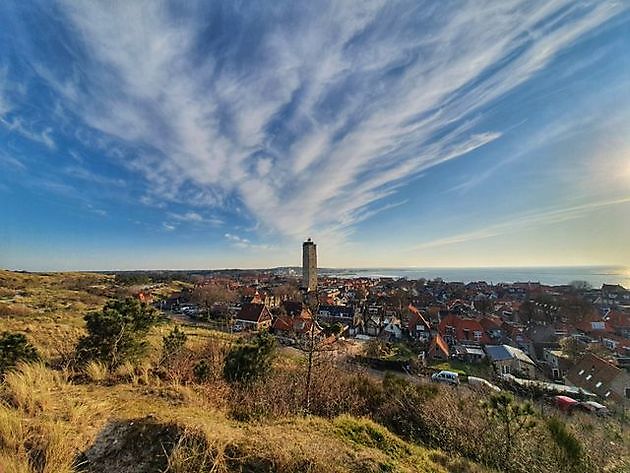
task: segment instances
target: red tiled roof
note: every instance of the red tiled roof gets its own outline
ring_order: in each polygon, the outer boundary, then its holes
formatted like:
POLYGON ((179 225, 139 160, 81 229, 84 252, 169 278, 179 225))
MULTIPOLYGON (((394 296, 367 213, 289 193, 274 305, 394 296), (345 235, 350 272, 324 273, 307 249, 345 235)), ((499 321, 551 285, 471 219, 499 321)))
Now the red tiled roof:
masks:
POLYGON ((576 328, 586 333, 597 333, 595 334, 609 333, 613 332, 610 324, 601 320, 586 320, 577 324, 576 328), (592 325, 596 323, 598 325, 592 325))
POLYGON ((480 318, 479 322, 482 327, 487 331, 490 330, 497 330, 501 329, 500 319, 492 317, 485 317, 481 319, 480 318))
POLYGON ((607 398, 606 393, 609 392, 618 399, 622 399, 623 393, 616 393, 614 385, 627 386, 630 381, 630 376, 625 372, 611 363, 591 353, 586 353, 567 374, 566 378, 572 384, 583 388, 593 392, 604 398, 607 398))
POLYGON ((608 316, 608 322, 612 327, 617 328, 630 328, 630 314, 617 311, 611 311, 608 316))
POLYGON ((287 314, 288 315, 292 317, 297 316, 299 316, 302 312, 304 308, 304 306, 301 302, 289 301, 284 301, 282 305, 287 314))
POLYGON ((429 329, 431 328, 430 322, 429 324, 422 314, 416 307, 411 304, 409 304, 408 308, 412 315, 408 323, 408 330, 413 331, 418 323, 422 324, 429 329))
POLYGON ((240 320, 244 320, 252 322, 260 322, 271 319, 271 315, 268 310, 264 304, 256 304, 251 303, 243 305, 236 318, 240 320))
MULTIPOLYGON (((272 329, 288 332, 292 332, 302 334, 309 332, 314 323, 313 318, 282 316, 275 319, 272 325, 272 329)), ((322 329, 316 325, 316 332, 318 332, 322 329)))
POLYGON ((433 354, 438 349, 448 357, 449 355, 449 350, 448 346, 441 336, 438 333, 433 339, 431 342, 431 345, 429 349, 429 354, 433 354))
POLYGON ((474 334, 475 331, 481 332, 481 337, 479 340, 480 343, 488 344, 492 342, 479 321, 472 319, 463 319, 449 313, 440 323, 438 329, 440 335, 444 336, 449 326, 454 328, 455 333, 455 337, 459 342, 464 341, 476 341, 474 334), (468 338, 466 335, 466 331, 468 331, 468 338))

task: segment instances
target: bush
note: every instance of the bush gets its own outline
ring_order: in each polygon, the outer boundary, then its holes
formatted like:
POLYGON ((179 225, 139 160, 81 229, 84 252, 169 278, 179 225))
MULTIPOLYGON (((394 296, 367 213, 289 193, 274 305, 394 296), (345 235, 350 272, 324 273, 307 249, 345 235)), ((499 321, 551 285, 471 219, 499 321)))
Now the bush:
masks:
POLYGON ((204 359, 196 363, 193 368, 193 372, 196 382, 201 383, 207 381, 210 377, 211 373, 211 369, 209 363, 204 359))
POLYGON ((225 361, 224 370, 224 377, 229 382, 239 382, 248 383, 262 378, 269 373, 274 356, 276 347, 274 338, 267 333, 262 333, 256 335, 251 341, 237 344, 228 354, 225 361))
POLYGON ((180 354, 184 347, 188 337, 184 332, 180 330, 177 324, 169 333, 169 334, 163 337, 163 347, 162 360, 167 361, 180 354))
POLYGON ((128 360, 132 361, 137 359, 145 353, 147 347, 146 336, 150 328, 158 322, 157 312, 150 306, 135 299, 128 298, 124 301, 111 301, 106 304, 101 312, 92 312, 83 317, 86 322, 88 334, 80 340, 77 346, 77 354, 79 359, 85 361, 96 360, 106 363, 110 369, 114 368, 128 360))
POLYGON ((13 368, 21 361, 29 362, 39 360, 39 356, 35 347, 31 345, 23 334, 19 333, 3 332, 0 336, 0 375, 4 374, 7 370, 13 368))

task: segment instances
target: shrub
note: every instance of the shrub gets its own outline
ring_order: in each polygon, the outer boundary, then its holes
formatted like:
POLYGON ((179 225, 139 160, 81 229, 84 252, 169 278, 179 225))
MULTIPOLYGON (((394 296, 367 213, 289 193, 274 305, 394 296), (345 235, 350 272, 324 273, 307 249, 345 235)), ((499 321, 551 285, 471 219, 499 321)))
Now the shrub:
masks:
POLYGON ((0 375, 4 374, 7 370, 16 366, 21 361, 34 361, 40 358, 34 346, 29 343, 24 335, 20 333, 3 332, 0 336, 0 375))
POLYGON ((102 311, 87 314, 84 319, 87 325, 88 336, 81 338, 77 346, 77 356, 84 361, 97 360, 106 363, 111 369, 128 360, 132 361, 137 359, 144 354, 147 348, 146 336, 150 328, 158 322, 157 312, 150 306, 135 299, 128 298, 124 301, 111 301, 106 304, 102 311))
POLYGON ((202 383, 208 380, 211 374, 211 369, 209 364, 204 358, 194 365, 193 372, 196 382, 202 383))
POLYGON ((162 360, 167 361, 180 354, 184 347, 188 337, 184 332, 180 330, 178 325, 176 325, 169 334, 163 337, 163 347, 162 360))
POLYGON ((226 358, 224 368, 224 377, 229 382, 241 382, 246 383, 260 379, 269 373, 274 356, 276 347, 274 338, 267 333, 261 333, 256 335, 253 339, 247 342, 238 344, 230 350, 226 358))

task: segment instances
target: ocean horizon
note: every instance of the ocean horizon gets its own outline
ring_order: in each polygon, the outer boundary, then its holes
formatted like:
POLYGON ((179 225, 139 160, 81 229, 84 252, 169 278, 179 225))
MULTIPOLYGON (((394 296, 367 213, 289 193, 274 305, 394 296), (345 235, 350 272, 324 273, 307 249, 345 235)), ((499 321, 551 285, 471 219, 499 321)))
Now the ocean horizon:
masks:
POLYGON ((539 282, 546 285, 567 285, 574 281, 585 281, 595 288, 599 288, 604 284, 619 284, 630 289, 630 268, 623 266, 553 266, 551 267, 500 267, 460 268, 423 268, 419 267, 389 268, 324 268, 319 271, 322 275, 352 278, 367 277, 375 278, 382 277, 417 279, 430 279, 441 278, 446 281, 467 283, 477 281, 485 281, 489 283, 539 282))

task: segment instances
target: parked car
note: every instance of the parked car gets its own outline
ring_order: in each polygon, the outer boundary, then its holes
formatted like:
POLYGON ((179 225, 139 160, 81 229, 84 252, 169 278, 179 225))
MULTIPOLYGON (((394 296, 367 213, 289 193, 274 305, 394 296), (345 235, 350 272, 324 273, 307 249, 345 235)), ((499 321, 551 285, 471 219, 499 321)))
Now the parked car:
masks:
POLYGON ((601 404, 594 401, 585 401, 583 402, 578 402, 574 407, 574 409, 595 414, 601 416, 605 416, 610 413, 607 407, 601 404))
POLYGON ((459 374, 451 371, 442 370, 442 371, 435 373, 430 377, 433 382, 440 382, 448 384, 456 385, 460 385, 459 374))
POLYGON ((487 380, 482 378, 474 377, 470 376, 469 375, 468 380, 469 385, 474 386, 480 387, 484 389, 494 390, 492 391, 500 392, 501 390, 499 387, 493 384, 487 380))
POLYGON ((553 397, 553 402, 556 407, 562 411, 569 413, 573 410, 578 403, 578 401, 570 397, 562 395, 557 395, 553 397))

